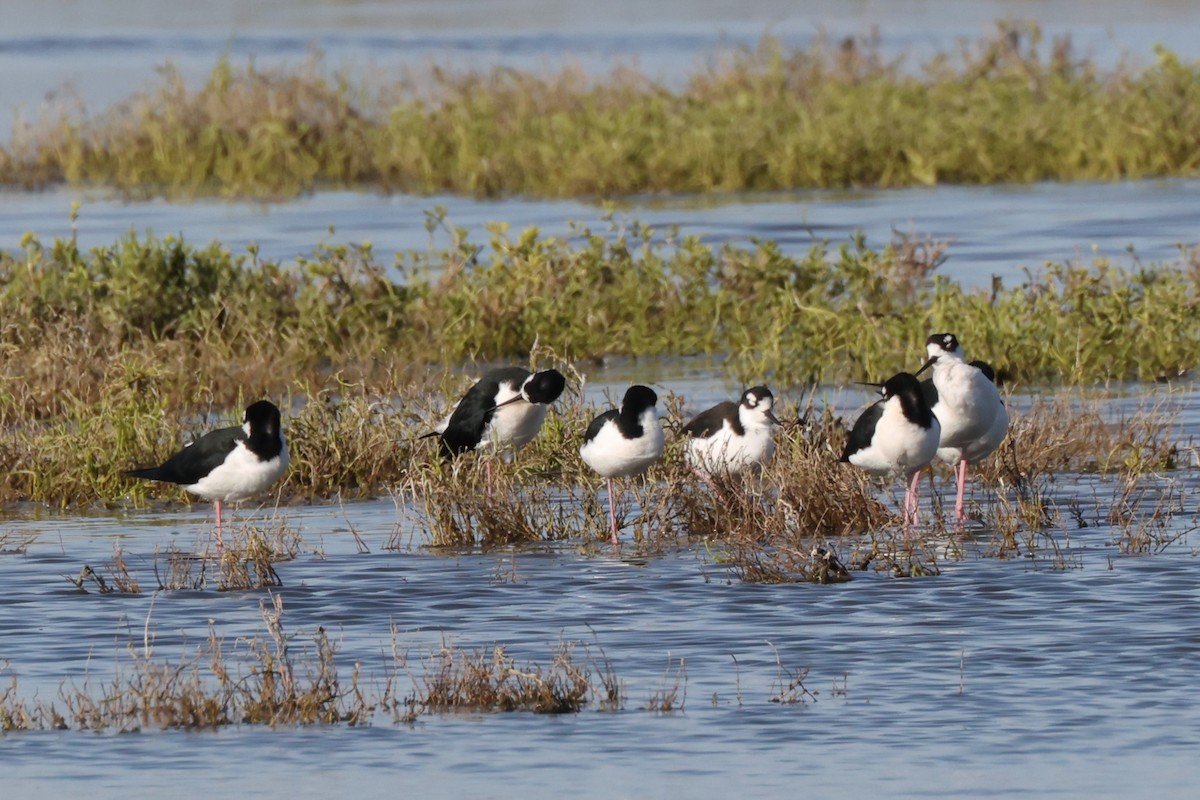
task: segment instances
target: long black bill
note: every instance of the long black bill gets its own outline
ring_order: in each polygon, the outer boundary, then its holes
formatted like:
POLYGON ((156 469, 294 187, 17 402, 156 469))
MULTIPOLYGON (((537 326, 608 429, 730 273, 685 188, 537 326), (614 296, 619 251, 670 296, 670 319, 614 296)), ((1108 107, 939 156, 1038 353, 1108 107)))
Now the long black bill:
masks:
POLYGON ((883 383, 863 382, 856 382, 857 386, 858 385, 874 388, 877 394, 881 396, 883 395, 883 389, 884 385, 883 383))
POLYGON ((508 405, 510 405, 519 401, 525 400, 525 396, 519 394, 493 407, 494 409, 498 409, 508 405))
POLYGON ((928 369, 938 360, 936 356, 928 359, 923 365, 915 374, 918 377, 924 372, 928 369))

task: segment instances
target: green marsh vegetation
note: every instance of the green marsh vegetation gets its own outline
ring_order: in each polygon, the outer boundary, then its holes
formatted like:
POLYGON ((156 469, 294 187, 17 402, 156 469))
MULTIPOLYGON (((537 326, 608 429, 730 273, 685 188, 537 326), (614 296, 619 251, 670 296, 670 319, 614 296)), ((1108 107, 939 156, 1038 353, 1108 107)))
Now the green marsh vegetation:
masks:
POLYGON ((435 66, 357 84, 325 70, 319 61, 280 72, 221 61, 201 88, 190 87, 168 67, 157 86, 93 115, 66 103, 15 123, 10 145, 0 151, 0 183, 33 188, 64 182, 112 187, 132 195, 207 195, 278 198, 329 186, 367 187, 389 192, 566 197, 827 187, 1086 180, 1194 175, 1200 167, 1200 69, 1161 49, 1144 69, 1125 64, 1107 71, 1074 51, 1067 39, 1046 44, 1035 27, 1002 22, 994 36, 918 65, 910 59, 885 59, 872 39, 821 43, 809 50, 793 50, 767 38, 755 49, 715 55, 678 86, 666 85, 630 66, 594 78, 575 68, 541 76, 504 67, 478 73, 435 66))
POLYGON ((534 343, 584 370, 598 358, 722 356, 728 376, 742 382, 766 379, 779 386, 885 378, 900 368, 916 368, 928 330, 953 330, 1013 382, 1056 384, 1177 378, 1200 363, 1200 250, 1183 250, 1175 263, 1119 265, 1109 261, 1046 264, 1017 286, 994 285, 990 291, 969 290, 936 274, 949 253, 947 244, 901 237, 875 248, 859 237, 844 243, 817 242, 802 256, 787 256, 773 242, 716 247, 630 221, 611 220, 606 230, 579 229, 565 239, 495 226, 487 244, 475 244, 434 210, 427 224, 450 235, 450 246, 399 255, 395 265, 380 264, 369 246, 316 245, 314 255, 288 265, 223 248, 132 234, 111 245, 82 251, 71 238, 46 243, 29 233, 18 249, 0 253, 0 366, 0 423, 9 426, 31 419, 68 418, 71 406, 90 405, 118 423, 131 413, 152 417, 182 410, 225 410, 244 397, 296 395, 337 407, 365 395, 395 395, 412 381, 446 379, 454 364, 528 359, 534 343))
MULTIPOLYGON (((583 375, 607 359, 708 357, 738 384, 769 382, 783 396, 811 385, 876 379, 917 366, 929 331, 949 330, 1019 386, 1170 380, 1188 375, 1200 361, 1200 251, 1185 250, 1170 264, 1056 263, 1033 271, 1018 285, 971 291, 936 274, 950 252, 947 243, 900 237, 889 243, 819 242, 797 257, 766 241, 720 247, 620 218, 558 238, 497 224, 477 243, 436 209, 427 215, 431 246, 382 264, 369 245, 314 244, 311 255, 288 265, 211 244, 134 234, 86 252, 72 238, 45 243, 33 233, 0 257, 0 506, 29 501, 64 507, 116 506, 180 492, 121 480, 119 470, 164 457, 189 438, 234 418, 247 399, 269 395, 285 409, 294 463, 271 502, 286 503, 395 494, 437 546, 472 547, 546 540, 596 540, 599 501, 574 452, 592 408, 563 401, 542 435, 504 475, 494 503, 478 493, 479 463, 441 464, 419 441, 470 381, 475 364, 540 360, 583 375)), ((65 181, 111 186, 132 194, 284 197, 328 185, 374 186, 384 190, 592 196, 649 192, 1188 175, 1196 170, 1197 69, 1162 51, 1148 68, 1103 71, 1059 41, 1047 47, 1036 30, 1003 26, 995 38, 921 66, 883 60, 870 41, 791 52, 772 42, 715 60, 677 89, 625 68, 605 77, 430 71, 369 88, 326 76, 318 62, 285 75, 219 63, 207 85, 194 91, 169 72, 159 88, 95 117, 61 108, 18 128, 0 159, 0 181, 33 186, 65 181)), ((888 519, 869 481, 832 466, 845 421, 825 419, 816 432, 794 432, 760 485, 726 488, 739 502, 719 502, 679 466, 677 448, 621 513, 645 546, 714 531, 718 556, 762 576, 813 578, 837 572, 815 560, 811 539, 879 529, 888 519)), ((990 470, 1007 503, 994 506, 1006 553, 1055 514, 1045 499, 1045 481, 1064 470, 1137 476, 1173 468, 1169 421, 1152 409, 1118 426, 1097 411, 1068 423, 1061 410, 1037 406, 1014 421, 1013 449, 990 470)), ((878 563, 885 546, 838 554, 847 564, 878 563)), ((1121 514, 1134 550, 1144 549, 1136 515, 1121 514)), ((206 580, 180 573, 165 586, 206 580)), ((265 570, 232 581, 251 586, 265 570)))
MULTIPOLYGON (((581 229, 568 239, 495 227, 488 244, 475 244, 436 211, 429 214, 429 230, 449 235, 449 246, 404 254, 393 265, 380 264, 368 246, 317 245, 312 256, 287 265, 209 245, 136 235, 84 252, 71 238, 45 243, 30 233, 19 248, 0 255, 0 501, 94 508, 176 491, 122 480, 119 470, 164 458, 197 434, 237 418, 249 398, 272 396, 284 410, 294 463, 277 492, 281 502, 400 493, 428 499, 474 475, 472 462, 449 470, 417 438, 431 429, 477 374, 473 361, 558 365, 577 387, 598 359, 709 356, 740 384, 768 382, 786 397, 811 384, 874 380, 919 365, 929 330, 954 330, 973 356, 986 357, 1016 385, 1064 386, 1185 376, 1200 362, 1200 255, 1192 249, 1171 264, 1049 264, 1019 285, 972 292, 936 274, 949 252, 942 243, 900 238, 876 250, 859 238, 839 245, 820 242, 799 258, 784 254, 772 243, 717 247, 616 219, 605 232, 581 229)), ((1097 410, 1071 421, 1060 411, 1038 407, 1014 423, 1015 475, 1036 476, 1065 469, 1140 472, 1171 467, 1169 406, 1115 427, 1097 410)), ((547 502, 592 484, 574 456, 586 422, 595 412, 573 396, 560 402, 537 443, 523 451, 513 473, 547 502)), ((478 526, 497 528, 496 541, 544 537, 545 523, 519 508, 465 508, 460 497, 438 524, 446 544, 475 537, 478 526)), ((795 452, 790 461, 816 468, 838 445, 826 440, 819 454, 795 452)), ((562 523, 559 538, 579 535, 562 523)))

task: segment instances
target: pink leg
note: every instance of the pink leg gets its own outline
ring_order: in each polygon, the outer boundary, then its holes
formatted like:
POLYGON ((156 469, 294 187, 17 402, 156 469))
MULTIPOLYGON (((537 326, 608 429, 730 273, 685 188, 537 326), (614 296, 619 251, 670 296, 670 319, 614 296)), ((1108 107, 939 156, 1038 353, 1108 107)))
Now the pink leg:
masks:
POLYGON ((485 461, 487 490, 487 496, 490 501, 492 495, 492 482, 491 459, 485 461))
POLYGON ((725 494, 708 473, 698 468, 692 467, 693 473, 706 484, 710 487, 710 488, 722 501, 727 503, 728 499, 725 494))
POLYGON ((906 495, 905 512, 905 525, 916 526, 918 519, 918 504, 919 490, 920 470, 914 472, 910 479, 906 495))
POLYGON ((956 519, 961 525, 966 519, 964 504, 964 492, 966 480, 967 466, 967 462, 964 458, 960 462, 956 470, 957 484, 956 519))
POLYGON ((612 478, 607 478, 607 487, 610 517, 611 532, 613 545, 619 545, 619 538, 615 515, 613 487, 612 478))
POLYGON ((219 557, 223 548, 222 518, 222 505, 220 500, 216 500, 215 503, 216 523, 217 545, 217 551, 219 557))

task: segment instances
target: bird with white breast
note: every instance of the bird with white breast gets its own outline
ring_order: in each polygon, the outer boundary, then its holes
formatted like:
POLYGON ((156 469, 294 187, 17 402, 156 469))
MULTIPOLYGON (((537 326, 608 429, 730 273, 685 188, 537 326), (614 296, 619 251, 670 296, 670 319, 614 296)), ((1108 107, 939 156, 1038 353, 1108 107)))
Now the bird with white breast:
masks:
POLYGON ((615 513, 613 479, 641 475, 661 458, 664 446, 664 434, 657 416, 657 394, 645 385, 632 385, 626 392, 619 409, 610 409, 597 416, 590 424, 579 452, 583 461, 606 480, 612 543, 618 546, 619 536, 615 513))
POLYGON ((939 421, 926 402, 918 379, 910 373, 901 372, 888 379, 881 387, 882 398, 869 407, 858 417, 851 430, 840 460, 861 468, 874 475, 887 476, 898 475, 908 480, 904 508, 904 524, 906 528, 917 523, 919 472, 935 457, 941 433, 939 421))
POLYGON ((214 503, 216 516, 217 550, 221 551, 223 545, 222 503, 236 503, 261 493, 274 484, 287 470, 289 454, 281 426, 280 410, 270 401, 260 400, 245 408, 243 425, 211 431, 185 447, 159 466, 129 470, 122 473, 127 477, 179 484, 187 491, 214 503))
MULTIPOLYGON (((532 441, 541 430, 550 405, 558 399, 565 387, 565 377, 554 368, 537 372, 514 366, 494 369, 488 372, 465 393, 450 415, 436 430, 420 438, 439 436, 442 454, 448 459, 471 450, 497 454, 508 463, 513 459, 517 450, 532 441)), ((486 462, 488 492, 491 493, 491 460, 486 462)))
POLYGON ((759 385, 746 390, 738 402, 724 401, 698 414, 681 429, 691 437, 686 456, 688 464, 703 477, 714 475, 736 475, 749 468, 760 468, 772 458, 776 448, 772 437, 773 427, 781 423, 773 412, 773 395, 767 387, 759 385))
POLYGON ((949 462, 958 450, 954 464, 957 485, 956 518, 960 524, 965 521, 964 493, 968 463, 983 457, 997 448, 1007 432, 1008 416, 1000 395, 993 381, 977 366, 966 362, 964 353, 956 336, 951 333, 938 333, 928 337, 926 344, 928 359, 917 374, 932 368, 932 378, 925 383, 924 391, 941 425, 940 449, 945 451, 949 462))

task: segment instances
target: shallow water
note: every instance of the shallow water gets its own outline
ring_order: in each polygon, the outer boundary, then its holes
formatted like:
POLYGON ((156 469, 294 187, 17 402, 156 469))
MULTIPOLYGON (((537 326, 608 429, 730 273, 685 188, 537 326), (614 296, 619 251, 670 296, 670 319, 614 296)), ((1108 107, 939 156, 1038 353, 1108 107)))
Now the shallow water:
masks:
MULTIPOLYGON (((1200 179, 987 187, 942 187, 899 190, 819 191, 757 195, 730 195, 630 201, 617 210, 617 224, 637 220, 661 229, 673 226, 712 245, 752 246, 755 239, 776 240, 785 252, 799 256, 823 240, 839 247, 859 231, 878 249, 900 234, 946 241, 948 260, 937 272, 974 289, 990 286, 994 275, 1014 287, 1048 263, 1105 258, 1124 264, 1179 261, 1181 248, 1200 244, 1200 179)), ((75 234, 83 247, 109 245, 131 232, 181 236, 196 246, 219 240, 236 253, 255 243, 262 257, 288 262, 311 254, 318 243, 372 244, 378 260, 390 264, 396 252, 427 251, 432 242, 425 228, 425 213, 438 205, 447 208, 449 224, 469 230, 471 240, 481 245, 490 241, 489 222, 506 222, 514 234, 532 225, 551 236, 570 236, 574 222, 599 232, 608 230, 604 209, 583 202, 516 199, 489 201, 443 196, 421 197, 350 192, 323 192, 276 205, 209 201, 175 204, 164 201, 124 202, 65 188, 41 193, 0 192, 0 248, 14 249, 24 233, 34 231, 45 241, 72 235, 71 202, 81 203, 75 234)), ((431 244, 445 248, 448 237, 437 235, 431 244)))
MULTIPOLYGON (((1054 532, 1061 555, 1048 550, 1004 560, 983 557, 991 532, 976 530, 964 540, 965 559, 943 561, 939 577, 905 580, 865 571, 843 586, 754 585, 737 582, 696 542, 649 554, 628 540, 619 553, 574 542, 451 553, 424 549, 421 525, 404 529, 410 548, 383 549, 394 528, 419 516, 389 500, 280 509, 275 513, 300 532, 306 552, 279 566, 287 627, 301 643, 321 625, 338 639, 343 682, 357 659, 371 690, 387 675, 391 624, 414 662, 445 641, 470 649, 502 643, 517 661, 546 663, 561 639, 604 648, 623 687, 626 708, 550 718, 526 713, 424 716, 412 727, 381 718, 370 728, 222 730, 214 733, 146 732, 123 736, 49 732, 0 737, 8 782, 23 792, 76 790, 178 798, 226 781, 246 796, 320 796, 339 789, 351 795, 384 796, 409 788, 433 797, 560 796, 565 789, 584 797, 712 796, 735 782, 748 797, 803 789, 810 796, 972 796, 1015 793, 1060 797, 1137 796, 1150 784, 1158 797, 1189 797, 1200 772, 1192 755, 1200 740, 1200 699, 1190 687, 1200 661, 1200 634, 1192 623, 1200 605, 1199 563, 1189 535, 1154 556, 1122 556, 1104 519, 1118 480, 1060 474, 1049 491, 1058 504, 1076 497, 1089 527, 1054 532), (803 685, 817 696, 801 704, 776 704, 781 669, 809 671, 803 685), (683 710, 665 714, 644 710, 650 699, 678 683, 686 693, 683 710), (356 552, 351 524, 372 552, 356 552)), ((212 512, 199 505, 190 512, 154 511, 83 517, 27 512, 0 525, 10 535, 38 534, 27 553, 0 555, 1 654, 26 697, 54 698, 61 681, 103 680, 150 632, 156 657, 173 660, 205 638, 210 624, 224 637, 226 656, 244 655, 244 640, 263 633, 258 604, 267 592, 192 591, 129 596, 78 594, 64 577, 107 560, 118 541, 145 589, 152 587, 155 549, 204 547, 212 512)), ((1164 479, 1189 498, 1200 488, 1195 470, 1182 470, 1164 479)), ((1109 404, 1114 419, 1143 406, 1135 394, 1109 404)), ((1170 521, 1173 532, 1195 528, 1194 509, 1170 521)), ((1200 432, 1196 419, 1182 416, 1181 440, 1200 432)), ((1177 394, 1177 403, 1194 408, 1197 390, 1177 394)), ((242 514, 271 518, 271 509, 242 514)))
MULTIPOLYGON (((72 731, 0 735, 5 798, 38 794, 183 798, 214 790, 254 797, 389 796, 418 791, 423 797, 661 797, 729 795, 875 796, 1192 797, 1199 776, 1200 698, 1191 688, 1200 664, 1200 570, 1194 533, 1152 556, 1122 556, 1104 519, 1118 484, 1095 476, 1059 475, 1049 489, 1057 503, 1077 500, 1089 527, 1055 532, 1063 552, 1000 560, 979 555, 991 533, 975 531, 963 560, 946 560, 938 577, 905 581, 869 571, 841 586, 749 585, 733 581, 698 542, 647 555, 628 543, 619 554, 574 543, 453 553, 424 549, 421 527, 405 528, 410 548, 383 550, 395 527, 414 518, 390 499, 280 509, 306 542, 301 557, 279 566, 288 629, 303 638, 322 625, 340 640, 342 680, 359 659, 369 682, 383 680, 393 623, 415 657, 446 639, 469 649, 502 642, 517 660, 546 662, 560 639, 602 645, 624 687, 625 710, 550 717, 522 713, 426 715, 411 727, 377 719, 373 726, 91 735, 72 731), (810 670, 804 684, 817 698, 801 704, 773 704, 781 667, 810 670), (681 658, 686 666, 684 711, 664 714, 642 710, 652 696, 673 686, 681 658), (372 549, 357 553, 351 525, 372 549)), ((224 50, 295 62, 314 40, 333 61, 395 65, 446 54, 478 63, 552 63, 566 51, 595 68, 629 56, 669 75, 681 75, 717 41, 751 42, 768 26, 788 41, 804 42, 822 28, 838 36, 881 24, 887 47, 930 49, 990 31, 992 19, 1018 12, 1109 53, 1161 41, 1195 58, 1193 5, 1055 2, 752 3, 734 17, 719 3, 683 4, 562 4, 554 15, 542 4, 512 0, 488 5, 500 26, 470 3, 218 2, 189 7, 123 0, 104 9, 65 1, 20 5, 0 39, 0 109, 32 104, 67 79, 95 106, 122 96, 169 55, 200 76, 224 50)), ((994 273, 1011 284, 1045 261, 1097 255, 1163 261, 1200 240, 1199 181, 1092 184, 637 200, 620 213, 720 242, 770 238, 799 253, 815 238, 840 242, 857 229, 879 246, 897 230, 954 240, 943 273, 972 286, 986 286, 994 273)), ((0 664, 18 676, 21 696, 54 699, 63 680, 104 679, 149 630, 157 657, 173 659, 205 638, 211 621, 233 655, 263 629, 258 607, 266 592, 180 592, 130 597, 76 593, 65 577, 108 560, 118 542, 144 587, 152 586, 154 551, 205 543, 212 511, 197 507, 85 516, 29 508, 0 510, 0 534, 38 536, 26 553, 0 553, 0 664)), ((267 257, 289 260, 309 252, 333 224, 335 242, 372 241, 380 254, 428 246, 421 213, 439 203, 480 242, 491 219, 563 236, 571 219, 597 224, 602 212, 587 203, 398 197, 342 192, 317 194, 280 205, 127 203, 85 195, 77 233, 85 246, 108 244, 131 229, 224 242, 236 251, 255 241, 267 257)), ((703 361, 616 363, 590 375, 589 400, 637 379, 680 393, 697 409, 731 391, 703 361)), ((13 249, 24 231, 66 236, 74 190, 0 194, 0 248, 13 249)), ((1186 500, 1167 530, 1183 534, 1195 528, 1196 471, 1186 468, 1163 476, 1186 500)), ((1196 386, 1176 390, 1180 443, 1191 448, 1200 429, 1196 386)), ((1109 404, 1114 421, 1167 389, 1132 387, 1109 404)), ((865 400, 858 392, 827 390, 822 399, 848 410, 865 400)))
POLYGON ((975 0, 969 3, 928 0, 748 0, 735 4, 703 0, 613 0, 609 2, 520 0, 364 2, 360 1, 280 0, 252 3, 224 0, 188 5, 126 0, 100 4, 63 0, 8 0, 0 42, 0 112, 34 115, 45 100, 55 96, 73 97, 95 112, 152 83, 154 70, 169 62, 193 83, 203 80, 223 54, 239 65, 252 57, 259 66, 298 65, 318 51, 329 66, 357 77, 390 75, 403 68, 435 63, 485 69, 500 64, 535 71, 576 63, 592 71, 605 71, 617 64, 635 64, 651 75, 675 83, 718 50, 753 45, 767 33, 790 45, 807 46, 823 35, 835 40, 879 31, 885 56, 907 54, 912 65, 996 32, 996 20, 1013 19, 1039 23, 1046 41, 1069 33, 1078 52, 1109 68, 1125 57, 1143 65, 1154 60, 1153 47, 1161 43, 1185 58, 1199 57, 1200 7, 1178 0, 1148 0, 1135 4, 1111 0, 975 0))

